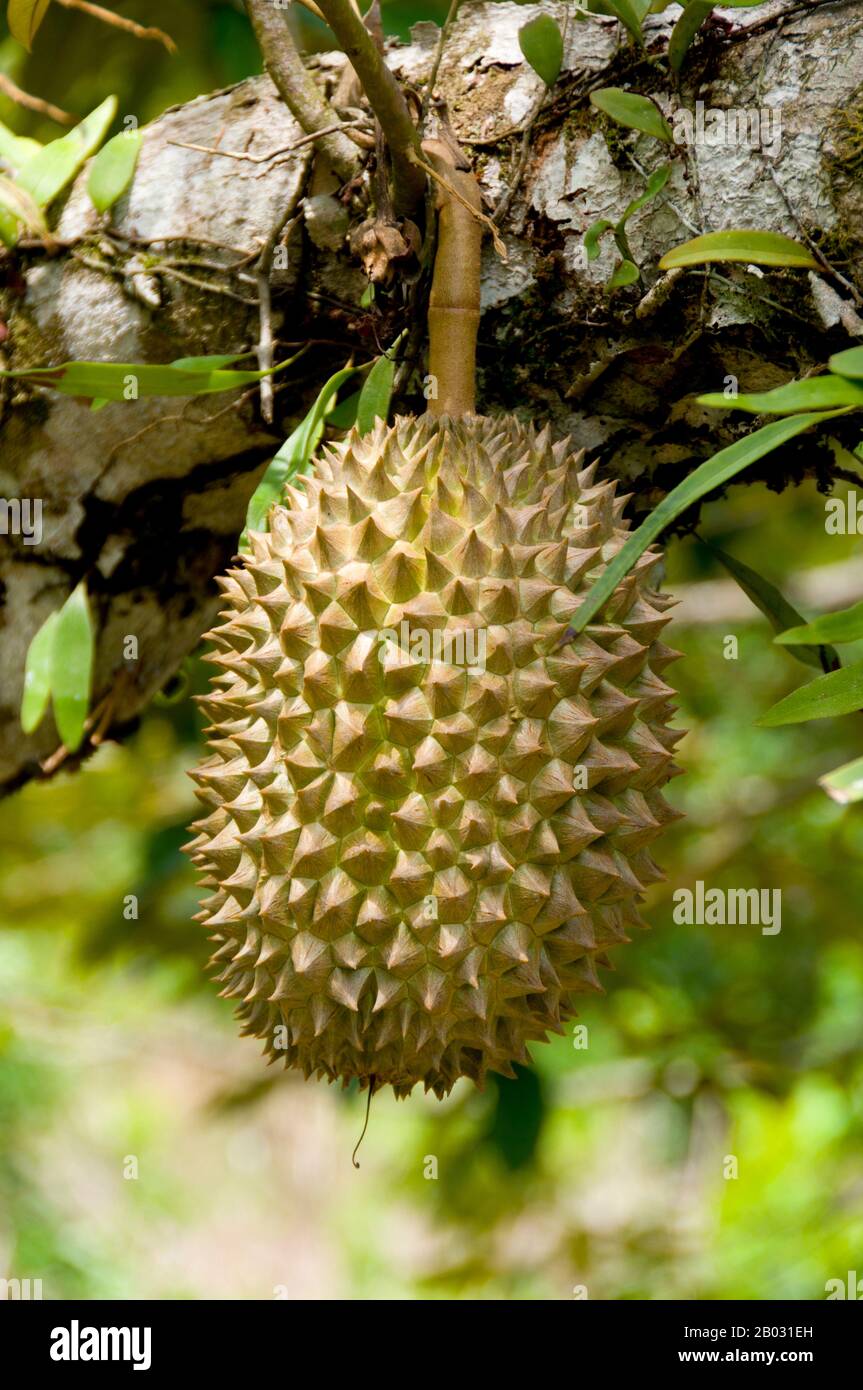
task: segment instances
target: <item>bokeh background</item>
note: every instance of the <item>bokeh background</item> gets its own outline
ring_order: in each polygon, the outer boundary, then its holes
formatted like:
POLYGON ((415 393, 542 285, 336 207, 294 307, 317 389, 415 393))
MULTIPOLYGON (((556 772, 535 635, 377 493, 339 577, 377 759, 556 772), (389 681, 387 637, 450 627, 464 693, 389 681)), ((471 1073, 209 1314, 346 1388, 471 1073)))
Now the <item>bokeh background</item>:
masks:
MULTIPOLYGON (((685 815, 657 848, 669 880, 651 891, 645 914, 652 928, 619 953, 604 996, 584 1005, 587 1046, 572 1034, 536 1049, 534 1066, 479 1093, 462 1081, 448 1100, 374 1098, 359 1172, 350 1163, 366 1099, 268 1069, 203 974, 208 944, 197 926, 194 875, 179 849, 196 805, 186 773, 200 755, 199 721, 188 693, 154 705, 125 746, 104 746, 79 774, 28 787, 0 806, 0 1277, 42 1278, 44 1298, 539 1299, 823 1299, 826 1282, 863 1266, 863 809, 838 807, 816 785, 817 776, 862 753, 861 717, 759 730, 757 716, 807 677, 696 538, 669 547, 666 583, 684 598, 669 639, 685 656, 671 671, 681 693, 679 724, 689 730, 669 798, 685 815), (782 931, 673 925, 671 893, 700 879, 715 887, 782 888, 782 931), (738 660, 723 656, 728 634, 738 637, 738 660), (138 919, 125 916, 130 893, 138 899, 138 919)), ((260 69, 240 6, 224 0, 179 5, 153 0, 114 8, 168 29, 181 45, 178 59, 52 6, 32 59, 0 41, 0 71, 80 115, 112 90, 140 118, 260 69)), ((863 594, 860 538, 826 535, 823 498, 810 483, 782 494, 740 485, 705 510, 701 533, 783 586, 809 616, 863 594)), ((383 7, 388 29, 397 32, 446 8, 412 1, 383 7)), ((58 133, 0 101, 0 117, 21 133, 58 133)), ((192 689, 203 689, 207 670, 196 657, 186 672, 192 689)), ((324 42, 323 28, 303 19, 307 42, 324 42)))

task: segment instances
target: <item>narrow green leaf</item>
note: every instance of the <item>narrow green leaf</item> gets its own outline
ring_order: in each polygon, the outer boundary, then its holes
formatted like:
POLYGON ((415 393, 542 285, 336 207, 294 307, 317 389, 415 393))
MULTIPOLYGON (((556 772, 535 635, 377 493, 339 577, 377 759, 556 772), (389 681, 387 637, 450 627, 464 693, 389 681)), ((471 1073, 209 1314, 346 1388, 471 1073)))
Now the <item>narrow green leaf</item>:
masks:
POLYGON ((251 352, 229 354, 197 356, 193 356, 177 359, 170 363, 171 370, 182 372, 189 372, 195 374, 206 373, 232 366, 236 362, 253 355, 251 352))
POLYGON ((724 449, 698 466, 693 472, 669 493, 625 543, 590 590, 570 625, 570 633, 576 634, 584 629, 612 595, 617 586, 644 552, 673 520, 701 497, 721 486, 756 461, 813 425, 831 417, 827 415, 809 414, 771 422, 724 449))
POLYGON ((378 418, 386 419, 389 410, 394 378, 395 364, 393 359, 385 354, 375 360, 361 390, 357 411, 356 423, 358 432, 363 435, 369 432, 378 418))
POLYGON ((93 660, 93 637, 86 586, 83 580, 72 593, 58 613, 53 635, 50 680, 55 722, 63 744, 72 752, 76 751, 82 741, 89 703, 93 660))
POLYGON ((599 242, 603 234, 615 225, 607 219, 600 219, 592 224, 584 234, 583 240, 587 256, 588 262, 594 261, 599 256, 599 242))
POLYGON ((216 393, 254 384, 264 377, 284 369, 293 358, 265 371, 197 370, 178 369, 172 364, 161 365, 90 362, 72 362, 49 368, 33 368, 16 371, 0 370, 0 376, 18 377, 55 390, 65 395, 113 400, 134 400, 140 397, 193 396, 216 393))
POLYGON ((110 96, 68 133, 41 148, 20 172, 17 181, 20 186, 26 189, 41 207, 46 208, 71 181, 85 162, 98 148, 116 114, 117 96, 110 96))
POLYGON ((847 608, 820 616, 811 622, 782 633, 776 640, 784 645, 793 642, 807 644, 821 644, 828 642, 847 643, 863 639, 863 602, 859 602, 847 608))
POLYGON ((30 52, 36 34, 47 11, 50 0, 8 0, 7 19, 10 32, 30 52))
POLYGON ((700 28, 714 8, 714 0, 690 0, 679 17, 669 38, 668 53, 669 64, 673 71, 679 71, 683 63, 686 54, 700 28))
POLYGON ((590 93, 590 103, 622 125, 637 130, 673 144, 673 134, 671 128, 654 103, 645 97, 619 88, 609 87, 590 93))
POLYGON ((246 520, 246 530, 265 530, 267 515, 272 505, 280 500, 285 486, 296 476, 305 472, 323 433, 325 420, 341 386, 353 375, 364 368, 346 367, 337 372, 325 383, 312 406, 273 458, 249 503, 246 520))
POLYGON ((358 389, 332 407, 327 416, 327 424, 339 430, 349 430, 356 423, 359 401, 362 393, 358 389))
POLYGON ((87 182, 88 194, 97 211, 104 213, 118 200, 131 183, 143 139, 143 130, 137 129, 121 132, 108 141, 96 155, 90 169, 87 182))
POLYGON ((550 15, 541 14, 520 28, 518 36, 521 51, 527 62, 546 84, 549 88, 554 86, 560 73, 563 61, 563 42, 561 32, 557 23, 550 15))
POLYGON ((644 192, 629 203, 618 223, 618 227, 622 227, 633 214, 651 201, 665 186, 671 174, 671 165, 665 165, 653 171, 647 182, 644 192))
POLYGON ((843 377, 826 374, 821 376, 788 383, 764 393, 743 394, 727 397, 721 393, 709 393, 697 398, 698 403, 714 408, 735 409, 756 414, 790 414, 801 411, 830 410, 842 407, 863 407, 863 384, 843 377))
POLYGON ((863 799, 863 758, 858 758, 839 767, 818 779, 819 784, 832 799, 841 804, 850 804, 863 799))
POLYGON ((863 707, 863 661, 848 667, 822 675, 794 691, 771 707, 757 722, 760 727, 771 727, 819 719, 837 717, 858 711, 863 707))
POLYGON ((51 665, 53 637, 58 615, 55 611, 46 619, 32 638, 28 648, 25 664, 24 683, 20 715, 21 727, 26 734, 32 733, 40 723, 46 711, 50 697, 51 665))
MULTIPOLYGON (((702 541, 729 572, 749 599, 766 617, 776 633, 784 635, 775 639, 784 643, 790 655, 803 664, 811 666, 820 671, 823 667, 818 651, 786 641, 787 631, 801 622, 801 616, 771 582, 743 563, 710 542, 702 541)), ((832 648, 824 646, 824 658, 828 665, 838 665, 838 655, 832 648)))
POLYGON ((639 271, 637 266, 627 259, 623 259, 615 267, 607 283, 607 287, 609 291, 629 285, 639 278, 639 271))
POLYGON ((0 225, 0 235, 7 246, 14 246, 22 228, 31 235, 45 237, 49 235, 48 228, 42 211, 30 194, 18 184, 5 176, 0 174, 0 210, 8 214, 12 221, 7 231, 5 226, 0 225))
POLYGON ((854 347, 833 355, 829 360, 829 366, 831 371, 841 376, 856 379, 863 379, 863 347, 854 347))
POLYGON ((665 270, 681 266, 699 265, 717 261, 816 269, 818 265, 809 251, 803 245, 784 235, 760 230, 734 229, 705 234, 684 243, 666 253, 659 262, 659 268, 665 270))

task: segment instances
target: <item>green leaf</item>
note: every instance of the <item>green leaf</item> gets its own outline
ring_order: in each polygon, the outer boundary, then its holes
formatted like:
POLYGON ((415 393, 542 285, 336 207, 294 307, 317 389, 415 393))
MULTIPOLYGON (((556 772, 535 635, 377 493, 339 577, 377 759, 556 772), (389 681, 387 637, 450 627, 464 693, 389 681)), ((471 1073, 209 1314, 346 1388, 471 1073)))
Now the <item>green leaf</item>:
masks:
POLYGON ((116 114, 117 96, 110 96, 71 131, 41 148, 20 172, 17 181, 43 208, 48 206, 71 181, 85 162, 100 145, 116 114))
POLYGON ((863 347, 854 347, 833 355, 829 360, 829 366, 831 371, 841 376, 856 379, 863 379, 863 347))
POLYGON ((682 65, 686 54, 700 28, 714 8, 714 0, 690 0, 679 17, 669 38, 668 53, 669 64, 673 71, 679 71, 682 65))
POLYGON ((599 256, 599 242, 603 234, 615 225, 607 219, 600 219, 592 224, 584 234, 583 239, 588 261, 593 262, 599 256))
POLYGON ((799 243, 784 235, 766 231, 737 229, 704 234, 684 243, 666 253, 659 262, 659 268, 665 270, 681 266, 699 265, 717 261, 816 269, 818 265, 809 251, 799 243))
POLYGON ((274 457, 249 502, 246 520, 246 530, 265 530, 267 514, 273 504, 280 500, 285 486, 297 475, 305 472, 323 433, 325 420, 340 388, 350 377, 363 368, 347 367, 337 372, 325 383, 304 419, 296 427, 274 457))
POLYGON ((253 355, 251 352, 229 354, 197 356, 192 356, 174 360, 170 365, 172 370, 182 372, 189 372, 195 374, 208 373, 214 370, 220 370, 233 365, 236 362, 253 355))
POLYGON ((756 461, 829 415, 808 414, 770 422, 706 460, 668 494, 625 543, 590 590, 570 625, 569 633, 580 633, 602 608, 621 581, 639 558, 671 522, 701 497, 721 486, 756 461))
POLYGON ((629 203, 618 223, 618 227, 622 227, 633 214, 652 200, 665 186, 671 174, 671 165, 665 165, 653 171, 647 182, 644 192, 629 203))
POLYGON ((87 183, 88 194, 97 211, 104 213, 117 201, 131 183, 143 139, 143 130, 136 128, 116 135, 98 152, 90 168, 87 183))
POLYGON ((89 702, 93 660, 93 636, 85 581, 81 581, 57 614, 52 643, 50 680, 55 722, 62 741, 70 752, 76 751, 82 741, 89 702))
POLYGON ((560 73, 563 61, 563 42, 561 33, 557 23, 550 15, 541 14, 520 28, 518 36, 521 51, 526 60, 549 88, 554 86, 560 73))
POLYGON ((4 175, 0 175, 0 210, 8 214, 12 220, 8 230, 0 223, 0 236, 7 246, 14 246, 22 228, 33 236, 49 237, 49 232, 43 213, 35 201, 23 188, 4 175))
POLYGON ((629 285, 638 279, 640 273, 637 266, 628 259, 623 259, 615 267, 607 283, 607 287, 609 291, 629 285))
POLYGON ((170 364, 163 365, 90 362, 74 362, 47 368, 32 368, 15 371, 0 370, 0 376, 17 377, 36 384, 52 388, 65 395, 120 401, 152 396, 195 396, 226 391, 252 384, 287 367, 293 359, 289 359, 266 371, 190 370, 170 364))
POLYGON ((10 166, 16 174, 25 164, 29 162, 42 147, 38 141, 30 138, 17 136, 0 121, 0 158, 10 166))
POLYGON ((11 34, 30 51, 36 34, 47 11, 50 0, 9 0, 7 11, 7 21, 11 34))
POLYGON ((850 804, 863 799, 863 758, 858 758, 843 765, 818 779, 819 784, 831 798, 841 804, 850 804))
POLYGON ((55 611, 49 615, 32 638, 28 648, 25 664, 24 683, 20 715, 21 727, 26 734, 32 733, 40 723, 46 711, 50 697, 50 685, 53 637, 58 615, 55 611))
POLYGON ((846 643, 863 639, 863 602, 859 602, 847 608, 820 616, 811 622, 782 633, 776 640, 784 645, 793 642, 808 644, 821 644, 828 642, 846 643))
POLYGON ((356 423, 358 406, 362 392, 357 390, 332 407, 327 416, 327 424, 339 430, 348 430, 356 423))
POLYGON ((742 394, 728 398, 723 393, 709 393, 697 398, 698 403, 715 408, 736 409, 757 414, 791 414, 799 411, 830 410, 842 407, 863 407, 863 385, 843 377, 826 375, 788 383, 764 393, 742 394))
MULTIPOLYGON (((786 645, 790 655, 802 663, 823 670, 822 661, 818 653, 806 646, 793 645, 785 639, 788 635, 785 629, 793 629, 801 620, 801 616, 772 583, 752 569, 708 541, 702 541, 733 577, 749 599, 768 619, 775 632, 784 635, 776 639, 786 645)), ((824 647, 824 658, 828 665, 838 665, 838 656, 832 648, 824 647)))
POLYGON ((649 8, 650 0, 604 0, 604 11, 617 17, 624 25, 634 40, 639 46, 643 46, 643 38, 641 30, 642 21, 649 8))
POLYGON ((848 667, 822 675, 796 690, 770 708, 757 722, 761 727, 772 727, 817 719, 837 717, 860 710, 863 705, 863 661, 848 667))
POLYGON ((394 380, 395 364, 393 359, 385 354, 375 360, 362 388, 358 404, 356 422, 358 432, 363 435, 369 432, 378 418, 386 419, 389 410, 394 380))
POLYGON ((656 138, 673 143, 673 134, 670 126, 653 102, 643 96, 610 86, 590 93, 590 100, 593 105, 623 126, 639 130, 656 138))

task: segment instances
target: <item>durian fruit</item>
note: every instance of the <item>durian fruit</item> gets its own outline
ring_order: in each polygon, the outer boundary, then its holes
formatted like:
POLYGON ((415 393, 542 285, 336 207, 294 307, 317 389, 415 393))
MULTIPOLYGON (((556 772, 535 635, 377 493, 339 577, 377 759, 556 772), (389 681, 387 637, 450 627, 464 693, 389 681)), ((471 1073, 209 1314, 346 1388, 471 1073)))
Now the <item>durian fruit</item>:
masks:
POLYGON ((567 631, 590 586, 627 538, 622 499, 563 441, 509 416, 486 418, 473 414, 480 257, 477 184, 443 144, 422 146, 440 178, 437 249, 429 315, 430 371, 440 390, 424 417, 406 417, 333 447, 271 513, 269 533, 250 533, 251 555, 222 581, 227 607, 213 637, 219 671, 206 701, 212 755, 194 775, 209 811, 189 849, 211 891, 199 917, 215 936, 223 995, 237 1000, 244 1032, 264 1039, 267 1053, 306 1073, 407 1095, 418 1081, 442 1097, 462 1075, 481 1085, 488 1069, 510 1075, 532 1042, 564 1029, 578 995, 601 990, 597 970, 639 921, 643 887, 661 877, 646 848, 674 816, 659 792, 672 773, 671 691, 661 674, 677 654, 660 642, 669 601, 648 586, 659 556, 648 552, 618 587, 598 620, 573 640, 567 631))
POLYGON ((621 498, 561 442, 511 417, 457 419, 407 417, 331 448, 271 518, 269 534, 251 534, 252 556, 224 579, 226 619, 212 634, 220 673, 207 700, 212 755, 194 776, 210 812, 191 849, 212 892, 200 917, 215 935, 224 995, 237 1000, 244 1029, 292 1067, 406 1095, 418 1081, 442 1097, 462 1074, 481 1084, 488 1068, 509 1075, 531 1042, 562 1031, 576 996, 601 989, 596 970, 639 920, 641 890, 660 876, 646 848, 673 816, 658 790, 672 774, 671 690, 661 675, 675 654, 660 642, 668 601, 647 583, 660 556, 648 553, 618 588, 602 619, 573 640, 562 640, 588 588, 627 537, 621 498))

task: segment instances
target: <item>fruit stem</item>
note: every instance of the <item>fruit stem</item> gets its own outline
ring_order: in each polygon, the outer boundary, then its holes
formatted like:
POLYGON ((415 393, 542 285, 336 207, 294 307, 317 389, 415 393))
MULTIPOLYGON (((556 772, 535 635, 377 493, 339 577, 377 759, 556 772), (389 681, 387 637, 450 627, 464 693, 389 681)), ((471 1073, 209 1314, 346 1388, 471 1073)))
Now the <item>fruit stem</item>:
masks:
POLYGON ((469 206, 459 201, 443 183, 435 182, 435 201, 438 212, 437 242, 428 316, 429 338, 429 372, 437 392, 429 400, 429 412, 434 415, 462 416, 475 413, 475 379, 476 343, 480 316, 480 253, 483 230, 481 222, 470 209, 481 210, 481 199, 478 184, 472 172, 458 169, 451 150, 440 141, 423 141, 423 152, 431 164, 469 206))

